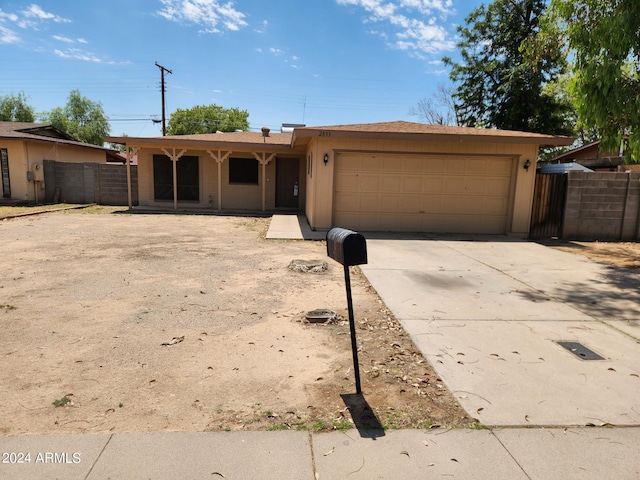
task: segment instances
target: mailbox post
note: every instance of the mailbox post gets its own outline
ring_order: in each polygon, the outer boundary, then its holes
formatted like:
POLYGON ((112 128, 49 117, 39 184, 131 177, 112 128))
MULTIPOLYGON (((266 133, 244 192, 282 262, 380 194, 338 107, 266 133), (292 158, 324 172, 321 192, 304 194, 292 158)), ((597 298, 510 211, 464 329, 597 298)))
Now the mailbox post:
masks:
POLYGON ((358 265, 367 263, 367 259, 366 240, 362 235, 347 229, 339 228, 333 228, 327 234, 326 239, 328 256, 344 266, 345 280, 348 310, 351 336, 351 341, 357 394, 361 394, 361 388, 357 348, 355 324, 352 301, 349 266, 358 265))

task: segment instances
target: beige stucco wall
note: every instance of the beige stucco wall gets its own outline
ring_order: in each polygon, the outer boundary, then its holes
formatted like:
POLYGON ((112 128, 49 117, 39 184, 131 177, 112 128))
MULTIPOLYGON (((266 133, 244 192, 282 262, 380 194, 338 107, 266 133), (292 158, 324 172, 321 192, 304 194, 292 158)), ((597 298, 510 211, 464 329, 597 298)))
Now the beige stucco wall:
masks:
POLYGON ((106 163, 106 152, 90 148, 61 145, 53 143, 17 140, 0 140, 0 148, 6 148, 9 160, 9 173, 11 185, 11 198, 16 200, 41 201, 44 197, 45 184, 44 186, 43 160, 53 160, 63 162, 87 162, 106 163), (27 171, 33 171, 37 185, 27 180, 27 171))
MULTIPOLYGON (((261 211, 263 204, 263 184, 265 199, 265 210, 271 210, 275 209, 276 167, 276 156, 263 168, 262 164, 258 164, 258 185, 242 185, 229 183, 229 162, 226 158, 221 164, 219 170, 218 164, 206 150, 188 150, 183 155, 199 156, 200 202, 178 202, 178 207, 225 209, 243 209, 261 211), (218 194, 219 176, 220 176, 220 195, 218 194)), ((139 204, 143 206, 173 206, 173 201, 158 201, 154 199, 153 172, 153 155, 165 155, 161 148, 153 149, 146 148, 141 150, 138 156, 139 168, 138 172, 139 204)), ((251 151, 234 151, 228 156, 234 158, 247 158, 256 159, 251 151)), ((300 178, 304 181, 304 162, 300 161, 300 178)), ((300 182, 300 194, 304 195, 304 183, 300 182)), ((183 149, 175 149, 178 154, 183 149)), ((214 153, 218 155, 217 149, 214 153)))
POLYGON ((535 169, 534 165, 537 154, 537 145, 498 143, 444 142, 430 142, 319 137, 311 140, 307 150, 307 157, 311 159, 311 166, 307 170, 306 214, 312 228, 319 230, 329 229, 333 226, 334 198, 334 170, 336 154, 342 152, 416 153, 423 153, 469 155, 491 155, 510 156, 514 158, 513 168, 510 218, 507 233, 524 237, 528 235, 529 223, 535 176, 535 169), (532 165, 527 172, 521 167, 526 159, 530 160, 532 165), (329 156, 328 164, 324 165, 323 158, 326 152, 329 156))

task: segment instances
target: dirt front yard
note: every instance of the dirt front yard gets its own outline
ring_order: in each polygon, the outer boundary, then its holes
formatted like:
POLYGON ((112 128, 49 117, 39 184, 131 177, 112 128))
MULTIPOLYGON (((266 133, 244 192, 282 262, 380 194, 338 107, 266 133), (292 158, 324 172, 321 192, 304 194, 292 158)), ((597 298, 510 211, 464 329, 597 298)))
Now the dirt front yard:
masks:
POLYGON ((640 268, 640 244, 633 242, 622 242, 574 241, 548 240, 541 243, 549 247, 564 251, 570 253, 583 256, 597 262, 616 267, 635 269, 640 268))
MULTIPOLYGON (((1 265, 0 294, 0 352, 3 367, 0 373, 0 434, 151 431, 199 431, 253 429, 314 429, 350 428, 351 418, 341 395, 355 392, 348 321, 325 324, 307 323, 305 313, 317 309, 332 309, 347 318, 343 268, 326 257, 325 242, 263 240, 270 219, 188 215, 132 215, 103 207, 0 220, 1 265), (291 260, 326 260, 330 267, 326 273, 301 273, 288 268, 291 260)), ((468 418, 356 267, 352 279, 364 397, 384 427, 393 428, 473 425, 473 419, 468 418)))

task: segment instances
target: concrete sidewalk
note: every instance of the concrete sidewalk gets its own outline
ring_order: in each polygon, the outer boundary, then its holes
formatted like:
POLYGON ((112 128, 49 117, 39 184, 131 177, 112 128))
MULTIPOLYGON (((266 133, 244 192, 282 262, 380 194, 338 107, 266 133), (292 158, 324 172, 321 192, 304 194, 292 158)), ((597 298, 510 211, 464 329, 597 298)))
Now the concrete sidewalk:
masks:
POLYGON ((409 430, 387 431, 381 436, 361 436, 357 430, 316 434, 304 432, 136 433, 0 437, 1 452, 0 479, 133 480, 215 479, 244 480, 272 479, 277 480, 393 479, 442 478, 507 480, 536 480, 635 479, 640 477, 640 456, 636 453, 640 440, 640 428, 527 429, 516 428, 485 430, 409 430), (29 454, 30 463, 18 463, 22 454, 29 454))

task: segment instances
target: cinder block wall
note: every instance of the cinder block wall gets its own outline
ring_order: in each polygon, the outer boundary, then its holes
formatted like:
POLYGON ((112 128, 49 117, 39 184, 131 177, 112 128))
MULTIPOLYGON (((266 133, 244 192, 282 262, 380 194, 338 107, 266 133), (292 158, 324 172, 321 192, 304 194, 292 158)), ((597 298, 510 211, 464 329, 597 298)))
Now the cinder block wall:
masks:
POLYGON ((622 240, 638 240, 638 235, 640 208, 640 173, 587 172, 571 171, 568 174, 568 185, 562 236, 564 239, 613 241, 622 240))
MULTIPOLYGON (((98 196, 97 203, 104 205, 128 205, 127 180, 126 165, 98 164, 98 196)), ((137 166, 133 165, 131 169, 132 195, 132 204, 138 205, 137 172, 137 166)))
MULTIPOLYGON (((126 165, 111 164, 58 162, 56 161, 44 160, 45 196, 47 202, 53 202, 57 187, 60 189, 59 203, 96 203, 104 205, 128 205, 126 165)), ((132 191, 132 201, 133 205, 138 205, 137 170, 137 166, 133 165, 131 169, 132 191)))

